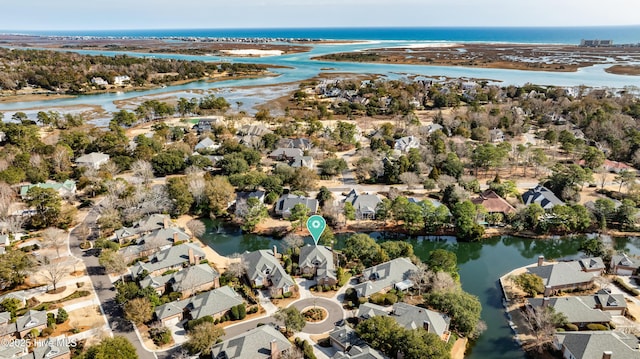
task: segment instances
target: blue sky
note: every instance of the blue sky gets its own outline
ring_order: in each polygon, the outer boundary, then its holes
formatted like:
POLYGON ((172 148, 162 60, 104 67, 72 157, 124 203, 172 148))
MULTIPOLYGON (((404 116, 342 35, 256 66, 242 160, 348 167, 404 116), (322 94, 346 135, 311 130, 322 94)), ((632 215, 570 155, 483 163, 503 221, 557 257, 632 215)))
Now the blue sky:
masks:
POLYGON ((330 27, 404 26, 584 26, 609 25, 640 25, 640 1, 636 0, 403 0, 167 0, 5 0, 1 6, 0 29, 8 30, 145 29, 190 28, 241 28, 330 27))

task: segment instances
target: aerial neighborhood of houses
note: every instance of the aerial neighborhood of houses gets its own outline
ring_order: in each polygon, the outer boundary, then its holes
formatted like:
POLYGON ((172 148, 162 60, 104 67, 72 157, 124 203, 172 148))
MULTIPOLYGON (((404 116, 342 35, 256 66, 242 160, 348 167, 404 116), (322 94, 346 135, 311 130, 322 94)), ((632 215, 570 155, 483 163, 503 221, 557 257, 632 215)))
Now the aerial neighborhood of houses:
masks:
MULTIPOLYGON (((117 111, 107 128, 52 126, 42 120, 0 123, 0 340, 0 358, 110 358, 88 355, 126 341, 140 357, 263 358, 463 358, 466 349, 485 330, 480 295, 496 295, 493 290, 474 295, 466 292, 457 267, 486 258, 464 252, 490 238, 492 244, 511 245, 528 260, 539 256, 536 263, 516 268, 499 279, 510 335, 529 353, 546 352, 569 359, 623 359, 640 357, 639 344, 638 253, 621 250, 610 235, 636 234, 640 196, 634 168, 640 158, 635 141, 619 143, 599 133, 588 107, 562 89, 499 87, 482 81, 421 79, 414 81, 322 79, 302 86, 289 100, 285 116, 260 108, 254 116, 231 112, 229 103, 212 95, 170 103, 146 100, 134 111, 117 111), (305 224, 312 215, 322 215, 327 228, 312 240, 305 224), (1 343, 20 340, 31 345, 5 346, 1 343)), ((593 95, 588 101, 611 101, 611 111, 632 112, 630 99, 593 95)), ((92 77, 93 86, 125 86, 132 80, 128 76, 92 77)), ((483 254, 498 249, 486 244, 483 254)), ((501 269, 504 263, 484 263, 501 269)))

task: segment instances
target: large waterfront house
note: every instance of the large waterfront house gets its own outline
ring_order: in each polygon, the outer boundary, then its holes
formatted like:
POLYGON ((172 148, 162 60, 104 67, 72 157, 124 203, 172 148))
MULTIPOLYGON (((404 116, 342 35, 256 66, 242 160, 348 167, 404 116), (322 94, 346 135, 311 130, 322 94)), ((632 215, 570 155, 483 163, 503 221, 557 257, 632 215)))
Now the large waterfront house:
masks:
POLYGON ((108 154, 93 152, 79 157, 74 161, 78 166, 90 168, 98 170, 101 166, 109 161, 110 156, 108 154))
POLYGON ((135 239, 143 235, 159 229, 169 229, 172 225, 171 220, 169 216, 164 214, 153 214, 136 222, 130 227, 123 227, 115 231, 111 238, 116 241, 121 245, 128 241, 135 239))
POLYGON ((419 138, 418 138, 414 136, 406 136, 395 140, 394 147, 395 150, 402 152, 407 152, 411 149, 414 148, 418 148, 420 147, 420 143, 419 138))
POLYGON ((611 257, 610 268, 611 273, 618 275, 628 276, 632 275, 637 272, 640 267, 640 259, 631 257, 625 253, 622 254, 614 255, 611 257))
POLYGON ((554 335, 554 346, 561 352, 564 359, 635 359, 640 358, 639 341, 635 336, 616 331, 584 331, 580 332, 560 332, 554 335))
POLYGON ((559 199, 552 191, 541 185, 539 185, 534 188, 530 189, 522 194, 522 198, 525 205, 529 205, 534 203, 538 203, 544 210, 550 209, 557 205, 564 205, 564 202, 559 199))
POLYGON ((189 320, 202 318, 209 315, 215 319, 223 316, 233 307, 244 303, 243 298, 229 286, 224 286, 213 290, 199 294, 193 297, 178 301, 167 303, 156 307, 154 314, 156 319, 164 325, 173 325, 185 319, 189 320))
POLYGON ((270 325, 263 325, 214 345, 211 349, 211 359, 274 359, 279 358, 292 347, 291 342, 279 331, 270 325))
POLYGON ((594 284, 595 278, 601 274, 601 270, 595 271, 587 271, 588 268, 583 268, 583 263, 589 263, 589 259, 561 262, 556 262, 548 264, 544 264, 544 256, 539 256, 537 264, 538 265, 527 267, 527 271, 542 278, 545 289, 544 295, 549 296, 560 291, 564 291, 576 289, 586 289, 591 288, 594 284))
POLYGON ((180 229, 176 228, 163 228, 161 229, 157 229, 138 238, 135 243, 121 249, 120 252, 127 263, 139 258, 152 255, 162 250, 165 250, 181 242, 189 241, 190 236, 180 229))
POLYGON ((377 205, 382 202, 379 196, 372 194, 360 194, 353 188, 348 194, 344 202, 352 204, 355 210, 356 219, 360 220, 367 219, 375 219, 377 205))
POLYGON ((24 185, 20 187, 20 195, 23 200, 28 199, 28 192, 31 188, 36 187, 45 189, 49 188, 54 190, 59 194, 61 198, 68 198, 76 194, 77 187, 76 186, 76 182, 72 180, 67 180, 63 182, 50 182, 24 185))
POLYGON ((508 202, 493 191, 491 190, 486 190, 477 197, 471 200, 475 205, 482 205, 486 209, 487 213, 499 213, 505 216, 516 212, 516 209, 508 202))
POLYGON ((286 219, 291 215, 291 211, 296 204, 302 204, 309 209, 309 214, 313 214, 317 213, 319 205, 317 199, 304 197, 291 194, 287 194, 280 197, 275 206, 275 213, 281 216, 286 219))
POLYGON ((405 290, 413 286, 413 282, 409 278, 412 272, 419 270, 408 258, 397 258, 390 261, 371 267, 365 269, 360 279, 360 283, 353 287, 359 297, 367 297, 375 293, 386 291, 395 288, 401 290, 405 290))
POLYGON ((611 313, 606 312, 595 308, 589 302, 593 299, 586 297, 584 301, 582 297, 566 296, 561 297, 529 298, 527 309, 532 313, 549 308, 553 308, 555 313, 560 313, 564 314, 568 322, 575 325, 584 330, 588 324, 596 324, 607 325, 611 320, 611 313))
POLYGON ((156 277, 152 276, 147 276, 139 282, 141 288, 152 287, 160 296, 167 292, 180 292, 182 299, 189 297, 195 293, 209 290, 220 286, 219 281, 219 273, 208 264, 205 263, 191 266, 172 273, 156 277))
POLYGON ((131 274, 134 278, 146 272, 149 275, 156 276, 166 271, 180 269, 187 266, 199 264, 200 260, 205 259, 205 253, 196 244, 190 243, 183 243, 158 252, 151 257, 148 262, 138 262, 130 268, 131 274))
POLYGON ((332 286, 337 284, 336 270, 334 265, 333 252, 328 248, 324 246, 314 245, 307 245, 301 248, 300 247, 299 262, 299 269, 303 275, 312 275, 316 280, 319 285, 325 285, 332 286))
POLYGON ((269 289, 271 296, 278 296, 288 292, 297 291, 295 281, 288 275, 280 263, 276 256, 277 252, 270 250, 260 250, 252 252, 245 252, 242 256, 242 262, 246 268, 246 274, 249 280, 254 287, 267 288, 269 289))

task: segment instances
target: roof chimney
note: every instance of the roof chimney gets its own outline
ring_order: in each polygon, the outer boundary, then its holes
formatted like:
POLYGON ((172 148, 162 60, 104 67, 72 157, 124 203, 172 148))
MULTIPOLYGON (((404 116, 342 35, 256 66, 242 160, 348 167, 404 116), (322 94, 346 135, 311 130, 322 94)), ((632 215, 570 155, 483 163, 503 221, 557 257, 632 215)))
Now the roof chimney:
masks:
POLYGON ((190 265, 194 265, 197 264, 193 249, 191 248, 190 247, 188 251, 189 263, 190 265))
POLYGON ((550 296, 552 293, 552 287, 550 286, 545 286, 545 290, 543 294, 546 297, 550 296))
POLYGON ((179 233, 177 231, 173 233, 173 241, 174 243, 178 242, 179 238, 178 239, 179 233))
POLYGON ((169 217, 165 216, 163 218, 163 225, 165 229, 169 228, 170 226, 170 221, 169 217))
POLYGON ((273 254, 276 259, 278 257, 278 253, 277 246, 275 245, 273 245, 273 254))
POLYGON ((544 259, 544 255, 543 257, 542 255, 538 257, 537 266, 539 267, 543 265, 544 259))
POLYGON ((611 359, 612 357, 612 351, 604 351, 602 355, 602 359, 611 359))
POLYGON ((270 343, 270 359, 276 359, 280 358, 280 353, 278 349, 277 341, 276 339, 272 339, 270 343))

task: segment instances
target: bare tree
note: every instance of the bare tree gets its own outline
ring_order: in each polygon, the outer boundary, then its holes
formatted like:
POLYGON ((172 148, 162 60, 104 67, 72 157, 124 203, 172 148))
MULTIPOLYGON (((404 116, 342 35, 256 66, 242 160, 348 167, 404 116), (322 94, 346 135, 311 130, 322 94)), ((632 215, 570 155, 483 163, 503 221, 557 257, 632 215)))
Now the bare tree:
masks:
POLYGON ((74 229, 74 233, 82 243, 86 243, 91 234, 91 229, 87 224, 83 223, 82 224, 78 226, 74 229))
POLYGON ((107 273, 120 276, 127 270, 127 264, 121 254, 113 250, 103 250, 99 258, 99 262, 105 269, 107 273))
POLYGON ((0 182, 0 217, 5 217, 9 215, 9 209, 15 197, 15 193, 11 187, 5 182, 0 182))
POLYGON ((70 268, 65 261, 61 261, 60 258, 53 259, 45 257, 39 261, 39 267, 41 275, 53 286, 53 291, 57 290, 57 285, 66 275, 70 274, 71 269, 70 268))
POLYGON ((64 231, 57 228, 52 227, 48 227, 41 232, 41 236, 44 247, 48 248, 52 248, 56 250, 57 257, 60 257, 60 250, 66 247, 68 237, 64 231))
POLYGON ((455 281, 448 272, 438 272, 432 276, 431 281, 431 290, 435 292, 440 292, 453 290, 458 287, 455 281))
POLYGON ((536 340, 531 344, 541 352, 552 343, 556 331, 556 327, 566 324, 566 317, 561 313, 555 313, 552 307, 539 307, 534 309, 528 308, 523 312, 526 325, 534 336, 536 340))
POLYGON ((26 218, 22 216, 8 216, 5 221, 6 225, 6 229, 11 233, 17 233, 22 231, 26 222, 26 218))
POLYGON ((143 184, 148 184, 153 176, 153 169, 151 163, 147 161, 142 160, 138 160, 133 162, 131 166, 131 170, 133 173, 134 177, 138 178, 143 184))
POLYGON ((422 295, 422 293, 427 291, 430 287, 430 279, 431 273, 427 265, 423 263, 419 263, 417 266, 418 269, 410 273, 410 279, 414 284, 414 288, 418 289, 418 295, 422 295))
POLYGON ((419 184, 420 183, 420 179, 418 175, 416 173, 412 172, 407 172, 400 174, 399 178, 401 182, 407 185, 409 189, 413 189, 415 185, 419 184))
POLYGON ((189 231, 193 237, 199 238, 200 237, 205 233, 206 229, 206 228, 205 224, 201 221, 196 219, 192 219, 186 223, 186 226, 189 231))
POLYGON ((100 168, 100 170, 106 173, 107 173, 109 178, 112 178, 119 173, 120 170, 116 163, 110 160, 109 161, 103 164, 100 168))
POLYGON ((289 233, 282 239, 283 245, 285 251, 289 249, 294 253, 303 245, 303 241, 302 237, 298 235, 293 233, 289 233))
POLYGON ((206 182, 203 177, 189 177, 188 182, 188 186, 189 190, 193 197, 196 205, 200 205, 206 201, 206 182))

